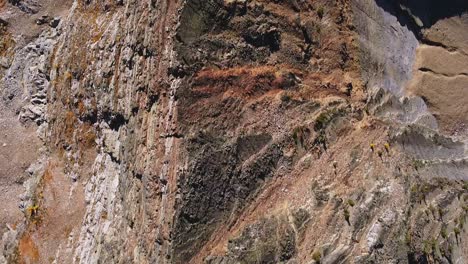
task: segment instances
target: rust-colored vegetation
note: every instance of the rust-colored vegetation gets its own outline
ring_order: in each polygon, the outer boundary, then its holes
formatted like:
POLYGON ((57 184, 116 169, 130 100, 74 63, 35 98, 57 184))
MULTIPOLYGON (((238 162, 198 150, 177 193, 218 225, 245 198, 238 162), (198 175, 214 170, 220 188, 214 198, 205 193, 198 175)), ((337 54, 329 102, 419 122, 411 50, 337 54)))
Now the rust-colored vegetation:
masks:
POLYGON ((229 90, 240 96, 247 97, 262 94, 271 90, 292 88, 295 84, 296 77, 301 75, 300 71, 293 69, 289 69, 276 66, 263 66, 259 67, 244 67, 224 69, 204 69, 198 73, 194 80, 193 90, 197 93, 203 96, 209 96, 224 92, 229 90))

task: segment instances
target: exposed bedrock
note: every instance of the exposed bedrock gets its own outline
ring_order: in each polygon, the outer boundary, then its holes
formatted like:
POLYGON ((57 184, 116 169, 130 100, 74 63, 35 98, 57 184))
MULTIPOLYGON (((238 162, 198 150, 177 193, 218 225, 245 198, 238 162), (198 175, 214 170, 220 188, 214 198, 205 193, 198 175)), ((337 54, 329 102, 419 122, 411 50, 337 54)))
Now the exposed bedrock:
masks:
POLYGON ((319 0, 315 1, 176 0, 143 1, 133 0, 80 0, 60 2, 26 0, 22 1, 0 1, 0 96, 0 126, 5 137, 0 143, 0 191, 6 206, 1 213, 0 263, 319 263, 461 263, 468 258, 465 220, 468 214, 466 103, 468 36, 466 1, 319 0))
MULTIPOLYGON (((354 1, 356 13, 363 15, 357 17, 357 27, 361 34, 361 45, 364 56, 377 52, 384 51, 375 57, 361 58, 367 62, 363 64, 364 77, 368 79, 369 88, 374 90, 371 100, 370 110, 380 117, 393 120, 408 126, 398 141, 403 144, 406 151, 417 159, 451 162, 457 160, 465 160, 467 156, 465 141, 467 131, 465 126, 466 98, 463 94, 468 84, 466 77, 466 62, 465 31, 468 5, 460 1, 454 1, 448 8, 439 7, 442 3, 435 1, 423 4, 417 1, 400 2, 376 1, 377 6, 369 5, 370 1, 354 1), (427 9, 435 6, 439 9, 427 9), (447 36, 441 39, 441 35, 447 36)), ((459 175, 467 174, 463 168, 459 175)))

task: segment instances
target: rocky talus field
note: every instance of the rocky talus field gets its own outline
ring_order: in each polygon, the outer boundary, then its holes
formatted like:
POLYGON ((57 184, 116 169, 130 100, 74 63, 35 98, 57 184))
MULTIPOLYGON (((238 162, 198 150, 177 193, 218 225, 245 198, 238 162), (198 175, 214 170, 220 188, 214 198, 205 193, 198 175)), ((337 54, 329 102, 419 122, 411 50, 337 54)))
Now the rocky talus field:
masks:
POLYGON ((184 264, 245 264, 422 263, 468 264, 468 0, 0 0, 0 264, 95 264, 99 263, 184 264))

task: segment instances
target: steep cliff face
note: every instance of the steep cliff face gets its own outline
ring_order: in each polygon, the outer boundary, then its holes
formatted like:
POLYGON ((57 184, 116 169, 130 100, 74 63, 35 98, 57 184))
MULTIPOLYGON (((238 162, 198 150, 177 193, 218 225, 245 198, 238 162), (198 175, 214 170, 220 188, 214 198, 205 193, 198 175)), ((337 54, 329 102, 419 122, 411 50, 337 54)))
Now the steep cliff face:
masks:
POLYGON ((338 1, 265 1, 225 0, 151 1, 121 0, 60 2, 28 0, 1 2, 1 124, 4 137, 0 151, 0 198, 6 202, 0 217, 1 231, 0 263, 463 263, 468 257, 466 226, 468 190, 466 110, 468 9, 464 1, 450 1, 444 6, 430 0, 430 10, 418 1, 342 0, 338 1))

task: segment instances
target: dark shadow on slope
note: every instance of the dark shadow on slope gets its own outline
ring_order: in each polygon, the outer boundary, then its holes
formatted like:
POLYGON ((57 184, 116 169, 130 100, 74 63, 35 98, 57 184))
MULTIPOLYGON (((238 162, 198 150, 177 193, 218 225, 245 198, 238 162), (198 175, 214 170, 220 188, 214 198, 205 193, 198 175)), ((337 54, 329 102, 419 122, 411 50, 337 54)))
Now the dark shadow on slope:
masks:
POLYGON ((377 5, 396 17, 401 25, 406 27, 412 31, 420 40, 421 38, 421 30, 425 28, 430 28, 439 20, 455 16, 459 16, 468 12, 468 0, 376 0, 377 5), (422 26, 417 24, 413 16, 419 18, 423 24, 422 26))

